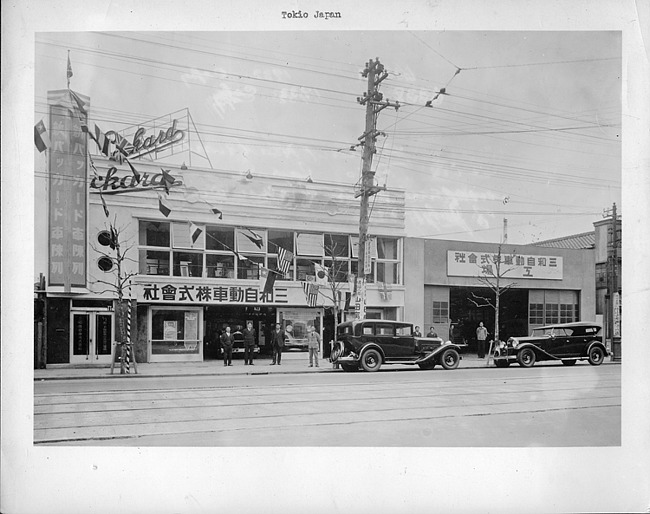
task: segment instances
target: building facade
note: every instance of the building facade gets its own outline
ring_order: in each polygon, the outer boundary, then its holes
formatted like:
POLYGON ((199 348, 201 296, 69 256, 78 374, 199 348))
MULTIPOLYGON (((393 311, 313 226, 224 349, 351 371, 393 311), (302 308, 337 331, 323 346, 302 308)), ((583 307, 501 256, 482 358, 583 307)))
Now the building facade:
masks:
POLYGON ((495 304, 495 295, 489 284, 495 285, 499 277, 499 289, 510 288, 500 295, 499 322, 499 338, 529 334, 532 328, 546 324, 594 319, 596 308, 594 276, 595 258, 593 250, 573 250, 554 248, 543 248, 530 245, 503 245, 460 241, 405 238, 405 267, 406 309, 407 317, 427 331, 432 325, 440 337, 467 343, 470 349, 475 349, 475 331, 481 320, 488 329, 490 338, 494 337, 495 310, 486 303, 495 304), (496 265, 499 253, 501 262, 498 273, 496 265), (454 327, 453 338, 451 332, 452 323, 454 327))
MULTIPOLYGON (((128 160, 108 158, 120 140, 109 133, 106 155, 96 152, 95 144, 85 137, 77 111, 55 97, 52 109, 63 122, 60 136, 52 131, 53 144, 49 151, 49 241, 39 242, 48 254, 48 271, 44 270, 44 361, 48 364, 107 365, 116 357, 116 300, 121 296, 131 303, 129 333, 138 362, 197 361, 216 357, 220 332, 229 324, 234 330, 252 320, 261 352, 270 351, 269 333, 278 321, 293 339, 306 338, 307 325, 314 325, 323 338, 325 355, 329 353, 328 341, 333 337, 333 306, 336 301, 342 321, 355 315, 355 302, 348 293, 357 273, 359 203, 352 186, 220 170, 157 162, 156 145, 182 140, 183 134, 175 125, 149 137, 140 130, 140 155, 129 154, 128 160), (319 293, 312 299, 306 284, 319 285, 319 293), (333 281, 319 279, 318 270, 335 275, 333 281), (58 158, 55 150, 76 160, 58 158)), ((373 318, 402 319, 404 308, 403 262, 404 191, 385 191, 374 205, 371 228, 372 269, 367 285, 366 315, 373 318)))

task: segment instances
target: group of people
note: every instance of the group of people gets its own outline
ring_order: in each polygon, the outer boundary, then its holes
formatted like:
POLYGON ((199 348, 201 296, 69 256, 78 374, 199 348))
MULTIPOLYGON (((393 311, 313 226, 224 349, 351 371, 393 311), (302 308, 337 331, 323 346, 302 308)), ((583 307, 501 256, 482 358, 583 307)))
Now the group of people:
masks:
POLYGON ((245 365, 253 365, 254 353, 255 346, 256 332, 253 327, 253 323, 249 321, 245 329, 242 331, 237 330, 235 333, 231 333, 231 327, 226 325, 225 329, 220 338, 221 347, 222 349, 224 366, 232 366, 232 359, 233 347, 236 340, 240 338, 243 339, 244 345, 244 357, 245 365))
MULTIPOLYGON (((226 326, 224 332, 221 336, 220 341, 223 354, 223 358, 224 366, 232 366, 232 356, 233 348, 237 335, 243 338, 244 348, 244 361, 245 365, 253 365, 256 334, 253 324, 249 321, 246 328, 242 332, 237 331, 232 335, 230 326, 226 326)), ((272 360, 271 365, 281 365, 282 353, 287 336, 286 332, 282 328, 280 323, 276 323, 275 328, 271 334, 272 354, 272 360)), ((307 337, 309 354, 309 367, 319 367, 318 358, 318 352, 320 347, 321 339, 320 335, 316 332, 314 325, 309 325, 307 337)))

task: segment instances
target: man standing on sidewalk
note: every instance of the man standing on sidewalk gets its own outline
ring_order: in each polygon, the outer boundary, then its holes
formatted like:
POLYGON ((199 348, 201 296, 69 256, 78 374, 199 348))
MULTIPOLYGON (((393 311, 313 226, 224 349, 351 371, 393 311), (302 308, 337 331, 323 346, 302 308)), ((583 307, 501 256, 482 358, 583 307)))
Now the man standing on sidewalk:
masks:
POLYGON ((271 366, 276 364, 281 365, 282 348, 283 349, 286 336, 279 323, 276 323, 274 331, 272 335, 273 360, 271 366))
POLYGON ((478 358, 485 358, 485 342, 487 338, 488 332, 486 328, 484 327, 483 322, 480 322, 478 328, 476 329, 476 333, 478 345, 478 358))
POLYGON ((232 335, 230 326, 226 326, 225 331, 221 336, 221 344, 223 352, 224 366, 232 366, 232 352, 234 340, 232 335))
POLYGON ((315 328, 313 325, 309 325, 307 338, 308 342, 309 358, 309 367, 313 367, 314 362, 315 363, 315 367, 319 367, 318 360, 318 354, 321 342, 321 338, 319 334, 315 332, 315 328))
POLYGON ((255 339, 256 333, 253 327, 253 323, 249 320, 246 327, 243 331, 244 341, 244 355, 245 365, 253 365, 254 350, 255 344, 255 339))

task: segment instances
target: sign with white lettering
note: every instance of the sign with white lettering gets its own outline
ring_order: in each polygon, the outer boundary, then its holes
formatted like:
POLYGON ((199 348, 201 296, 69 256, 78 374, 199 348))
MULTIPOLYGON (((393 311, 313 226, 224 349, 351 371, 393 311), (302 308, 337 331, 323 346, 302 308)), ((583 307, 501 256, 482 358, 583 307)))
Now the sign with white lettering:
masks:
POLYGON ((48 93, 48 100, 50 104, 50 133, 51 145, 49 152, 49 285, 63 285, 65 291, 69 291, 71 286, 86 287, 86 235, 87 202, 86 137, 80 128, 86 117, 86 113, 66 102, 70 92, 53 91, 48 93))
MULTIPOLYGON (((523 255, 501 254, 500 271, 501 277, 511 279, 536 279, 563 280, 563 257, 557 256, 523 255)), ((497 272, 496 265, 499 255, 494 253, 484 252, 449 250, 447 254, 447 276, 478 277, 495 277, 497 272)))

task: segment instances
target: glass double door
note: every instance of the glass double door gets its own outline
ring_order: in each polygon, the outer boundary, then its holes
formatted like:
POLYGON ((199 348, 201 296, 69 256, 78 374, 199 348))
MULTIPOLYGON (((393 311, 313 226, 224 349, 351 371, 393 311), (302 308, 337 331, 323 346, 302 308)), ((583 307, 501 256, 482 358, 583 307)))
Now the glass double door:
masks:
POLYGON ((70 364, 110 364, 111 360, 114 324, 112 312, 100 311, 72 311, 71 315, 70 364))

